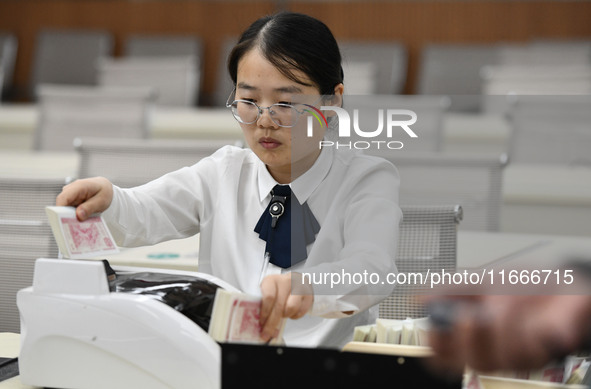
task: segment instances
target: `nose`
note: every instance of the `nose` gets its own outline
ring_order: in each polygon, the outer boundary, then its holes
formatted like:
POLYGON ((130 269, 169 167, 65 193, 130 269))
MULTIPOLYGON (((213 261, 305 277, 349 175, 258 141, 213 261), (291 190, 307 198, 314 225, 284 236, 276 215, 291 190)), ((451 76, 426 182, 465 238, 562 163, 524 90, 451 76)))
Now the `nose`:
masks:
POLYGON ((257 125, 262 128, 269 128, 276 129, 280 127, 272 120, 271 115, 271 111, 272 107, 263 107, 265 108, 260 108, 260 113, 259 117, 257 121, 257 125))

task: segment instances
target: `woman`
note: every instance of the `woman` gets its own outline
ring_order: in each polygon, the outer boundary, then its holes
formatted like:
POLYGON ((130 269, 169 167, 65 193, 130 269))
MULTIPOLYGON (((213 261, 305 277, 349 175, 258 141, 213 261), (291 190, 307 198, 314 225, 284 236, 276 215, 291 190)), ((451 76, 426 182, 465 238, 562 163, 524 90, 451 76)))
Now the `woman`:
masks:
POLYGON ((262 338, 265 342, 278 335, 281 318, 300 319, 288 321, 283 335, 287 345, 341 347, 352 338, 354 326, 375 321, 378 302, 392 291, 393 285, 373 285, 351 281, 336 285, 308 285, 309 294, 293 291, 298 279, 291 276, 306 273, 320 276, 375 272, 383 275, 395 271, 394 258, 401 215, 397 202, 399 180, 395 168, 386 161, 349 152, 319 148, 319 142, 326 134, 326 125, 320 120, 308 120, 307 113, 324 105, 341 106, 344 88, 340 53, 333 35, 323 23, 306 15, 286 12, 258 19, 244 32, 229 58, 228 66, 235 88, 227 103, 241 127, 250 150, 226 146, 193 166, 177 170, 138 188, 120 189, 103 178, 79 180, 65 187, 57 199, 57 205, 75 205, 79 220, 101 211, 119 245, 132 247, 200 234, 199 270, 223 279, 245 292, 262 296, 261 314, 262 338), (294 216, 301 214, 313 230, 304 246, 303 255, 295 253, 297 247, 283 249, 296 258, 286 265, 270 247, 278 239, 266 237, 259 224, 267 217, 273 228, 290 223, 279 215, 268 216, 271 209, 290 205, 294 216), (277 194, 284 189, 291 189, 293 194, 277 194), (312 137, 306 130, 313 122, 312 137))

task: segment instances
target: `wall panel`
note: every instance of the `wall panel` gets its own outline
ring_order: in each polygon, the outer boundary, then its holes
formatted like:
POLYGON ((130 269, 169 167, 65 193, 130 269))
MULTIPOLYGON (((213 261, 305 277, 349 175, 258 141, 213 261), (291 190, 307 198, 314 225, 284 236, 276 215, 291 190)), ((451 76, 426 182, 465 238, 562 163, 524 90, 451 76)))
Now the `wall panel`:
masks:
POLYGON ((225 36, 236 35, 259 16, 275 11, 279 5, 295 11, 307 13, 326 22, 339 39, 400 40, 407 46, 410 56, 407 93, 412 93, 415 86, 421 46, 430 42, 522 42, 531 38, 591 38, 591 2, 583 1, 347 1, 255 1, 223 0, 217 1, 186 0, 1 0, 0 5, 0 30, 15 32, 19 40, 19 49, 14 83, 23 91, 28 83, 36 33, 41 28, 100 28, 110 30, 115 36, 115 54, 120 56, 123 39, 130 33, 198 34, 205 42, 204 90, 208 96, 214 89, 220 43, 225 36))

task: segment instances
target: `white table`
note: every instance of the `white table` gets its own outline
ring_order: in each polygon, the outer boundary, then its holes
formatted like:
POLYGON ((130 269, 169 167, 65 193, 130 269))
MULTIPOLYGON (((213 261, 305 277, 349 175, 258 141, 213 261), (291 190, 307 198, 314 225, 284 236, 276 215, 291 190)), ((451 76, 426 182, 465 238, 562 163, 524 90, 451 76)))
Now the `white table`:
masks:
POLYGON ((122 266, 131 266, 152 268, 197 271, 198 267, 199 239, 199 234, 189 238, 164 242, 151 246, 147 246, 135 248, 122 248, 120 253, 111 255, 103 256, 96 259, 107 259, 111 265, 122 266))
MULTIPOLYGON (((554 266, 564 253, 579 252, 591 255, 591 238, 532 234, 491 233, 485 232, 467 232, 463 231, 458 233, 458 268, 476 268, 490 266, 491 264, 516 266, 534 263, 538 266, 554 266)), ((196 251, 198 247, 197 236, 191 238, 168 242, 156 249, 155 246, 127 249, 118 254, 106 257, 112 264, 130 266, 143 266, 184 270, 196 270, 196 251), (149 257, 161 253, 177 254, 178 258, 157 258, 149 257)), ((18 334, 0 334, 0 356, 13 357, 18 354, 18 334)), ((0 384, 0 389, 35 389, 21 383, 17 376, 0 384)))
POLYGON ((0 150, 0 176, 11 178, 59 178, 76 177, 78 168, 79 158, 78 154, 74 152, 69 153, 63 152, 47 152, 24 150, 0 150))
MULTIPOLYGON (((531 261, 537 265, 556 265, 561 258, 570 255, 581 254, 591 258, 591 237, 573 237, 556 235, 459 231, 458 236, 457 263, 458 268, 478 268, 494 264, 528 265, 531 261)), ((199 244, 198 235, 190 238, 180 240, 165 242, 155 246, 123 249, 119 254, 103 257, 109 260, 112 264, 124 266, 136 266, 196 271, 197 267, 199 244)))
MULTIPOLYGON (((176 138, 243 139, 240 127, 227 108, 177 107, 157 107, 153 112, 150 131, 153 138, 176 138)), ((447 113, 444 117, 443 127, 444 143, 444 150, 451 152, 505 152, 510 129, 504 117, 497 115, 489 115, 454 113, 447 113)), ((32 148, 34 131, 37 125, 38 117, 37 109, 35 104, 6 104, 0 106, 0 149, 17 149, 26 150, 32 148)))
MULTIPOLYGON (((515 165, 510 162, 504 172, 503 189, 503 206, 501 218, 501 232, 511 232, 589 236, 591 232, 591 167, 576 167, 515 165)), ((44 176, 52 175, 75 177, 77 168, 77 157, 60 155, 41 155, 30 152, 37 116, 36 106, 32 104, 9 104, 0 106, 0 175, 44 176)), ((242 139, 241 128, 226 108, 167 108, 161 107, 154 110, 151 130, 153 138, 175 138, 180 139, 199 138, 235 140, 242 139)), ((449 152, 473 152, 500 153, 506 151, 506 143, 510 134, 510 128, 503 116, 474 114, 446 113, 444 121, 444 151, 449 152)))
POLYGON ((501 232, 525 232, 542 234, 582 236, 591 236, 591 166, 568 166, 509 164, 505 170, 503 180, 503 206, 501 218, 501 232))
MULTIPOLYGON (((0 357, 9 358, 13 358, 18 357, 20 346, 20 335, 12 333, 0 333, 0 357)), ((17 376, 1 382, 0 383, 0 389, 33 389, 37 387, 34 387, 22 384, 19 376, 17 376)))
MULTIPOLYGON (((155 138, 171 138, 188 139, 192 138, 211 139, 227 139, 231 140, 242 139, 242 132, 238 123, 233 117, 229 109, 223 108, 159 107, 153 110, 150 120, 150 137, 155 138)), ((38 120, 38 113, 36 104, 10 104, 0 105, 0 149, 25 150, 31 150, 33 143, 34 133, 38 120)))
POLYGON ((539 268, 559 265, 564 258, 575 256, 584 256, 591 259, 591 237, 581 237, 539 234, 502 233, 466 231, 459 231, 458 236, 457 268, 479 268, 492 266, 523 267, 534 266, 539 268))

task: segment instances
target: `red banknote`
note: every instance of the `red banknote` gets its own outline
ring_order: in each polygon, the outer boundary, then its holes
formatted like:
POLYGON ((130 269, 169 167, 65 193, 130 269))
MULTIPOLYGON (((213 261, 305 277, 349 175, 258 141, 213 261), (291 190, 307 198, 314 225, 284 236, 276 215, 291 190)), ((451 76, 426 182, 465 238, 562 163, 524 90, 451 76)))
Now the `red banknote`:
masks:
POLYGON ((99 216, 94 216, 84 221, 77 220, 74 207, 46 207, 46 212, 48 216, 53 233, 61 253, 64 258, 90 258, 107 254, 117 253, 119 251, 111 234, 104 220, 99 216))

